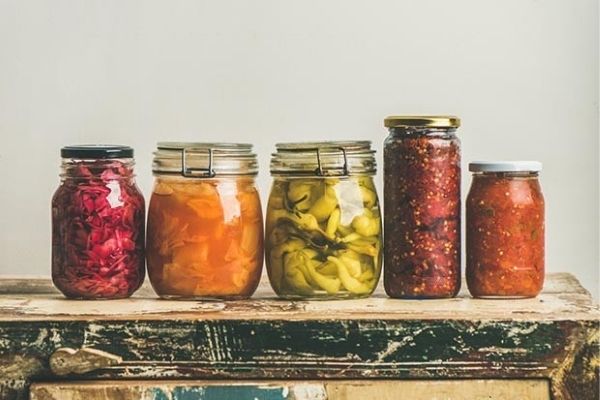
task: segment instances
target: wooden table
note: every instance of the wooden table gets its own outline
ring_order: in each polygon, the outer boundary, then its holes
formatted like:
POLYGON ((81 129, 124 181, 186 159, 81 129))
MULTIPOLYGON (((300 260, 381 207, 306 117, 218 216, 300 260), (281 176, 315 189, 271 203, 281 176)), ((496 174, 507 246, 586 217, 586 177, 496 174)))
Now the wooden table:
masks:
POLYGON ((370 299, 342 301, 289 302, 275 299, 269 287, 263 285, 252 300, 227 302, 186 302, 158 300, 147 286, 130 299, 107 301, 74 301, 62 299, 47 280, 0 279, 0 399, 66 400, 131 399, 173 400, 318 399, 352 400, 359 399, 594 399, 598 398, 600 314, 589 295, 570 274, 549 274, 544 292, 534 300, 474 300, 464 290, 456 299, 411 301, 387 299, 380 290, 370 299))

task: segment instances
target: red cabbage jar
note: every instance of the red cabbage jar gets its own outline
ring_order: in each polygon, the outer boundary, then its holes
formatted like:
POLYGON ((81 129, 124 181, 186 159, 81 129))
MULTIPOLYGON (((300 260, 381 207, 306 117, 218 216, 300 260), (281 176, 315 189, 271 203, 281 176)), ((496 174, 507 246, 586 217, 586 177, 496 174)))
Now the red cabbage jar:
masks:
POLYGON ((83 146, 68 146, 61 149, 62 163, 61 183, 52 200, 52 278, 55 285, 66 297, 82 299, 115 299, 129 297, 139 288, 145 278, 144 237, 145 205, 143 197, 135 182, 133 168, 133 149, 125 146, 110 146, 87 145, 83 146))

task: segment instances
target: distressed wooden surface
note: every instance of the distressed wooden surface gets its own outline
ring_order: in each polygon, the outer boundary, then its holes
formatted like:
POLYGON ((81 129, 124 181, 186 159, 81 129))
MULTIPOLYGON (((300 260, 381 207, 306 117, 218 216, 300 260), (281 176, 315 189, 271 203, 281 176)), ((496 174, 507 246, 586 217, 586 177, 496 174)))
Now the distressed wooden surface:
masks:
POLYGON ((49 281, 26 285, 30 290, 17 293, 15 287, 24 287, 18 280, 0 281, 0 321, 89 320, 153 320, 157 319, 214 320, 236 319, 253 320, 312 320, 335 319, 368 320, 374 318, 375 313, 379 319, 410 319, 429 320, 452 319, 553 320, 585 318, 595 309, 591 302, 589 294, 571 274, 549 274, 543 293, 535 299, 505 300, 473 299, 468 295, 465 283, 458 298, 434 300, 401 300, 388 298, 381 288, 370 298, 357 300, 315 301, 283 301, 276 298, 266 281, 262 283, 253 298, 249 300, 222 302, 159 300, 147 284, 130 299, 89 301, 67 300, 54 289, 49 281))
POLYGON ((387 299, 379 292, 374 298, 351 301, 295 302, 276 300, 263 287, 253 300, 229 302, 184 302, 156 300, 146 287, 134 299, 113 301, 70 301, 49 292, 49 284, 36 283, 31 293, 19 293, 13 286, 23 287, 23 282, 12 280, 8 288, 0 282, 0 324, 0 398, 26 399, 29 382, 58 380, 48 367, 49 357, 59 348, 91 348, 107 352, 123 359, 121 364, 71 376, 67 379, 227 379, 244 380, 267 379, 385 379, 513 378, 550 379, 553 399, 596 399, 598 392, 598 368, 599 314, 588 293, 568 273, 548 276, 546 288, 540 298, 525 300, 474 300, 463 294, 457 299, 416 301, 387 299))
POLYGON ((78 349, 62 348, 55 350, 49 359, 49 364, 51 372, 56 375, 60 376, 72 374, 82 374, 115 365, 121 364, 123 360, 120 356, 115 355, 95 349, 86 347, 78 349))
POLYGON ((547 380, 452 380, 430 381, 419 380, 407 381, 330 381, 326 382, 304 381, 281 382, 271 381, 238 383, 213 381, 192 381, 175 383, 167 381, 135 381, 129 382, 117 381, 62 383, 45 383, 33 384, 31 390, 31 400, 104 400, 108 399, 129 400, 296 400, 441 400, 514 400, 544 400, 550 398, 549 386, 547 380))

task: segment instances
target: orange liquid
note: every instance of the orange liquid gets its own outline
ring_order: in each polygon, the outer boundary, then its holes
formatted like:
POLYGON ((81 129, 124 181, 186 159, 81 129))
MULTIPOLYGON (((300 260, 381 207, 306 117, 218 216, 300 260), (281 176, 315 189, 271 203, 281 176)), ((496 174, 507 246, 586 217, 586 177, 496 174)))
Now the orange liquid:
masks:
POLYGON ((258 193, 252 178, 227 178, 195 180, 182 178, 157 178, 149 207, 147 242, 147 263, 150 280, 155 290, 161 297, 200 298, 247 298, 253 294, 260 278, 263 260, 263 235, 262 212, 258 193))

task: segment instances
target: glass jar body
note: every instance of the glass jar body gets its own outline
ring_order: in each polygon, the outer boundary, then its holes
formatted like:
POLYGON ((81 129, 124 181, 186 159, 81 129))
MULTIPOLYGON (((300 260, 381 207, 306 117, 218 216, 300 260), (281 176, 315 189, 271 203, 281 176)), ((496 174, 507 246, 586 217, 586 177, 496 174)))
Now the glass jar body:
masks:
POLYGON ((384 144, 384 227, 385 234, 384 255, 384 285, 388 296, 396 298, 441 298, 454 297, 460 289, 461 199, 461 169, 460 142, 455 133, 455 129, 423 127, 390 128, 390 134, 384 144))
POLYGON ((256 289, 261 275, 263 260, 263 225, 261 205, 254 177, 238 176, 229 176, 210 178, 186 178, 175 175, 157 175, 149 207, 147 242, 147 262, 150 281, 159 297, 178 299, 248 299, 256 289))
POLYGON ((483 173, 474 175, 466 204, 466 246, 467 256, 466 275, 469 290, 474 297, 508 297, 519 298, 536 296, 542 289, 544 278, 544 200, 536 174, 483 173))
POLYGON ((339 299, 368 297, 374 290, 380 277, 382 244, 381 221, 379 204, 372 176, 315 177, 304 177, 276 176, 274 180, 268 204, 266 222, 266 264, 271 285, 279 297, 293 299, 339 299))
POLYGON ((129 159, 111 159, 107 160, 63 160, 62 182, 52 198, 52 278, 55 285, 66 297, 84 299, 112 299, 129 297, 140 287, 145 277, 144 238, 145 209, 143 196, 135 183, 133 172, 133 161, 129 159))

